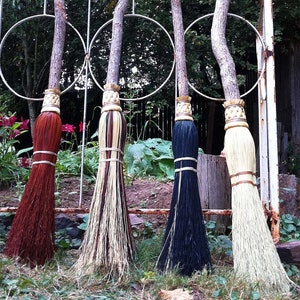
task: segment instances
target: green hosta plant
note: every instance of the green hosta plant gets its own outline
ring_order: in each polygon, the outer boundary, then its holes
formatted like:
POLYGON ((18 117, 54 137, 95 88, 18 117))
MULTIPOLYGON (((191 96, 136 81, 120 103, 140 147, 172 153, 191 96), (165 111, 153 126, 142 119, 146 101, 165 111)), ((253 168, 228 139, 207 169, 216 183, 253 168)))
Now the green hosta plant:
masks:
POLYGON ((174 179, 174 159, 173 157, 171 141, 167 141, 159 138, 153 138, 155 139, 140 140, 128 145, 125 150, 124 161, 125 165, 125 169, 127 173, 130 177, 142 177, 151 176, 162 179, 174 179))
POLYGON ((298 219, 289 214, 283 214, 282 216, 281 214, 280 229, 280 238, 282 242, 285 242, 295 240, 300 240, 300 219, 298 219))

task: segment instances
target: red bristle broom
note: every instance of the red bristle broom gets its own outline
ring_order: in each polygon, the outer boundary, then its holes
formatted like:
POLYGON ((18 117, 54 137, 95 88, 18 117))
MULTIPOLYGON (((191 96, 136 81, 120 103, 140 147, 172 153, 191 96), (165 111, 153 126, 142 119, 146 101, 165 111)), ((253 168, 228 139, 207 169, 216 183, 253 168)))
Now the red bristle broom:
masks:
POLYGON ((66 14, 63 0, 54 0, 55 14, 55 25, 48 87, 45 91, 42 110, 35 122, 33 136, 33 158, 32 169, 10 231, 7 239, 4 254, 12 258, 17 257, 23 262, 29 263, 32 267, 38 265, 42 265, 53 257, 54 253, 54 216, 55 200, 54 196, 55 188, 55 165, 61 139, 61 130, 62 124, 60 116, 60 96, 59 85, 66 28, 66 14))
POLYGON ((99 139, 99 163, 97 177, 93 196, 90 208, 90 213, 87 227, 82 244, 80 248, 80 254, 78 259, 74 266, 77 273, 82 275, 100 271, 103 276, 109 279, 117 277, 119 281, 125 278, 128 274, 129 268, 133 260, 134 251, 126 200, 123 167, 123 155, 125 146, 126 134, 126 122, 120 106, 119 94, 118 77, 120 61, 123 30, 123 18, 129 0, 120 0, 117 4, 114 13, 112 28, 112 37, 108 67, 107 79, 104 88, 102 103, 102 109, 99 124, 98 141, 99 139))
POLYGON ((211 39, 213 52, 219 65, 221 77, 225 98, 225 131, 224 150, 227 164, 231 180, 232 192, 232 228, 233 250, 234 269, 237 276, 251 284, 256 285, 266 292, 272 292, 285 293, 289 291, 289 280, 280 260, 271 236, 266 220, 256 184, 256 166, 255 147, 253 139, 248 127, 244 107, 244 101, 240 99, 240 95, 237 80, 234 62, 227 46, 225 35, 228 9, 229 9, 229 0, 217 0, 216 3, 211 32, 211 39))
POLYGON ((190 276, 193 272, 202 271, 205 267, 209 267, 211 263, 211 258, 202 211, 198 187, 197 169, 198 145, 198 134, 197 129, 193 121, 190 101, 192 100, 188 95, 188 87, 185 54, 185 46, 181 4, 181 0, 171 0, 175 43, 176 73, 178 80, 178 96, 176 100, 176 108, 175 123, 172 134, 172 146, 174 155, 175 169, 175 175, 174 186, 169 216, 164 236, 162 249, 156 265, 158 269, 163 271, 178 270, 180 274, 190 276))

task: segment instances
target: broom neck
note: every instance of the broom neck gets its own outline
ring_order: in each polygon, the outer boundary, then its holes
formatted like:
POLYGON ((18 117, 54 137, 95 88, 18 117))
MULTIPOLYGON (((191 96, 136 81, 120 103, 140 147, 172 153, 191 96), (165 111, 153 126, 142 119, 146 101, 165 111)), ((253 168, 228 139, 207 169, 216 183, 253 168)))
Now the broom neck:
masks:
POLYGON ((62 65, 62 59, 63 55, 65 38, 66 26, 66 12, 65 7, 64 0, 54 0, 55 16, 55 21, 54 32, 52 52, 51 58, 50 71, 49 76, 48 89, 59 89, 59 85, 61 73, 62 65))
POLYGON ((114 13, 113 21, 112 26, 112 38, 108 66, 108 70, 106 84, 118 84, 119 75, 119 71, 121 52, 122 45, 123 29, 123 21, 126 8, 128 4, 128 0, 119 0, 116 6, 114 13))

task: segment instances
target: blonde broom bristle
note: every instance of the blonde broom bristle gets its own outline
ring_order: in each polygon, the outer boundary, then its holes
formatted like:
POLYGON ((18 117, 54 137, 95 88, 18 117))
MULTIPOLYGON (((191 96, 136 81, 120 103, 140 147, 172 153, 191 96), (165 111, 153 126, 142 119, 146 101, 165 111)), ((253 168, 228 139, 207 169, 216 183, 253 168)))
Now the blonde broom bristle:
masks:
POLYGON ((258 283, 261 288, 271 287, 279 292, 284 293, 289 292, 289 282, 285 271, 280 260, 265 218, 264 212, 257 188, 256 183, 256 168, 255 145, 247 124, 242 100, 233 100, 225 104, 226 134, 225 133, 224 147, 228 169, 231 178, 232 190, 232 234, 233 246, 234 268, 237 276, 251 283, 258 283))
MULTIPOLYGON (((126 130, 125 120, 120 110, 120 107, 114 103, 109 99, 106 109, 104 105, 99 123, 99 164, 95 188, 90 209, 90 216, 82 245, 80 249, 81 251, 79 258, 75 266, 77 273, 82 274, 90 274, 98 270, 104 271, 107 277, 116 276, 122 279, 128 271, 133 258, 133 249, 130 231, 130 225, 128 215, 123 175, 123 167, 122 162, 126 130)), ((103 98, 107 97, 106 93, 103 98)))

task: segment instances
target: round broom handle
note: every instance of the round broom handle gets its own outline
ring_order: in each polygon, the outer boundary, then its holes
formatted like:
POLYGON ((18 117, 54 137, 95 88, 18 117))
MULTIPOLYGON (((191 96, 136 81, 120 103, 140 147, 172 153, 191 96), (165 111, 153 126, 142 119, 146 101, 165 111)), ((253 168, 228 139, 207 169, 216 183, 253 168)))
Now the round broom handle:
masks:
POLYGON ((126 8, 128 4, 128 0, 119 0, 115 8, 113 21, 112 28, 112 38, 109 58, 108 67, 107 77, 106 84, 113 84, 117 85, 119 77, 119 71, 121 52, 122 45, 123 29, 123 20, 126 8))
POLYGON ((54 0, 55 14, 55 23, 54 30, 53 45, 51 59, 49 78, 48 85, 48 89, 53 89, 55 92, 55 89, 59 90, 59 85, 61 73, 62 65, 62 60, 64 48, 65 35, 66 31, 66 12, 65 7, 64 0, 54 0))
POLYGON ((184 33, 182 13, 181 4, 181 0, 171 0, 172 16, 174 32, 175 50, 176 70, 176 74, 178 81, 178 96, 188 96, 188 83, 187 76, 186 59, 184 33))
POLYGON ((211 32, 211 38, 212 50, 220 68, 220 72, 225 99, 227 101, 231 99, 240 99, 240 94, 239 89, 237 81, 236 71, 234 62, 227 45, 225 34, 226 30, 227 17, 229 6, 229 0, 217 0, 216 2, 212 25, 211 32))

